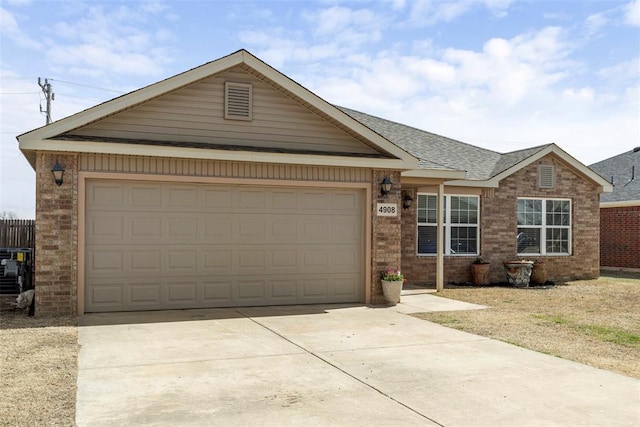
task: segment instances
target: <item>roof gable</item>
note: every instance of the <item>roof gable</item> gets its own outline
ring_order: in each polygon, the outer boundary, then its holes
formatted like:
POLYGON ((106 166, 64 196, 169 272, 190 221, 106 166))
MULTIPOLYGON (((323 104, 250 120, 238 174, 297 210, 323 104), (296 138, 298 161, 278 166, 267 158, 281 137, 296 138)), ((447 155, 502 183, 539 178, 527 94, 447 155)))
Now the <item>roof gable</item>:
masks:
POLYGON ((147 145, 167 145, 254 151, 340 155, 377 158, 393 158, 390 154, 371 144, 368 140, 357 135, 352 135, 326 121, 316 114, 247 72, 238 65, 185 87, 180 88, 84 126, 65 132, 61 137, 71 140, 100 140, 118 143, 134 143, 141 141, 147 145), (225 86, 227 82, 242 83, 251 95, 252 117, 248 120, 229 120, 225 118, 225 86))
MULTIPOLYGON (((133 145, 170 145, 182 148, 181 156, 199 157, 203 153, 195 153, 193 149, 204 148, 223 151, 218 158, 241 160, 249 158, 253 161, 274 161, 273 157, 257 158, 241 152, 248 151, 285 152, 299 156, 294 159, 280 159, 286 163, 323 163, 317 156, 344 157, 344 160, 329 159, 326 163, 386 168, 409 169, 416 167, 417 159, 258 59, 244 49, 230 55, 109 101, 19 136, 20 148, 33 165, 35 150, 106 152, 134 153, 133 145), (299 148, 295 129, 289 129, 289 135, 280 136, 281 141, 262 141, 246 136, 236 141, 230 136, 237 123, 230 123, 232 132, 224 133, 211 127, 186 135, 174 129, 166 134, 168 126, 167 119, 167 102, 172 99, 173 107, 180 104, 180 97, 195 98, 215 92, 215 79, 226 75, 255 83, 262 92, 274 94, 288 113, 296 111, 310 128, 305 129, 307 134, 314 128, 327 133, 324 139, 318 131, 305 146, 299 148), (365 161, 347 161, 353 156, 368 159, 365 161), (114 142, 120 142, 116 148, 114 142)), ((206 119, 201 119, 195 126, 206 127, 206 119)), ((286 132, 287 120, 280 120, 286 132)), ((178 155, 167 150, 165 155, 178 155)), ((268 107, 263 106, 262 112, 266 112, 268 107)), ((273 130, 274 139, 278 131, 273 130)))

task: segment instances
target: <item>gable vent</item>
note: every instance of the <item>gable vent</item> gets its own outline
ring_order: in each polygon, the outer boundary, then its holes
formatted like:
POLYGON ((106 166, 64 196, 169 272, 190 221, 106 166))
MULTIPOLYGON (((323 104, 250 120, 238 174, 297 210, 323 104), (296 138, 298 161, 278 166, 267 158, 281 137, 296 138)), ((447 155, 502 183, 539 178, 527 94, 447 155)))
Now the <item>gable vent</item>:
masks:
POLYGON ((227 82, 225 82, 225 119, 242 120, 252 120, 252 88, 251 84, 227 82))
POLYGON ((553 165, 540 165, 539 168, 538 179, 539 188, 550 189, 555 188, 555 169, 553 165))

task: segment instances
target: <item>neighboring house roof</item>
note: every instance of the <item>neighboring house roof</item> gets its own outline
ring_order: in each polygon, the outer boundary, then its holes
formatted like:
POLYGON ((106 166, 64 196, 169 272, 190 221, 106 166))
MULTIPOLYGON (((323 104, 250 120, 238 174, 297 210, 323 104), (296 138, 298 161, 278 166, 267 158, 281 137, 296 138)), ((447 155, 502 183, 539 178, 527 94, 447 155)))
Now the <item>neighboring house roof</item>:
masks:
POLYGON ((637 147, 632 150, 590 165, 589 167, 610 182, 613 181, 613 193, 601 194, 601 202, 606 203, 635 202, 640 205, 640 147, 637 147))

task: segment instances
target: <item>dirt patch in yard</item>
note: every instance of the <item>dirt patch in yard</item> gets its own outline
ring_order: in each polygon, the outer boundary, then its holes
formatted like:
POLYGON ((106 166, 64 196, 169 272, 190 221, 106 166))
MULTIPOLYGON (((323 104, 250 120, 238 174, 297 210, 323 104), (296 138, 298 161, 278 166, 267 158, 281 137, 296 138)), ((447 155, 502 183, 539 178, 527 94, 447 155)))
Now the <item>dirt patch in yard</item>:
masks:
POLYGON ((414 316, 450 327, 511 343, 527 348, 640 379, 640 282, 640 274, 608 274, 596 280, 577 281, 546 288, 473 287, 469 286, 448 287, 438 296, 489 306, 489 309, 483 310, 431 313, 419 313, 414 316))
POLYGON ((33 426, 37 425, 58 426, 73 426, 75 422, 75 413, 78 345, 76 323, 76 317, 44 318, 35 318, 27 316, 26 312, 9 310, 0 307, 0 426, 33 426))

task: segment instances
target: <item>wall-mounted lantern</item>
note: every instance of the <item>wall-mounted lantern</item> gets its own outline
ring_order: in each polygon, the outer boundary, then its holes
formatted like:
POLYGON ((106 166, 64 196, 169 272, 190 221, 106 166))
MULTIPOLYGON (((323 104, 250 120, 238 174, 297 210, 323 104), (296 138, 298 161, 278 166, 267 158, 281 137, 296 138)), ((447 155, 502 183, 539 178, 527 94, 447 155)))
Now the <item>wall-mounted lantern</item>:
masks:
POLYGON ((406 193, 403 199, 403 208, 406 209, 410 208, 412 206, 413 198, 407 193, 406 193))
POLYGON ((55 183, 58 185, 56 186, 61 186, 63 182, 63 176, 65 171, 64 167, 60 165, 58 161, 56 161, 56 163, 53 167, 51 171, 53 175, 55 183))
POLYGON ((385 176, 385 177, 381 183, 381 193, 384 197, 385 196, 390 192, 392 184, 392 182, 389 177, 390 176, 385 176))

